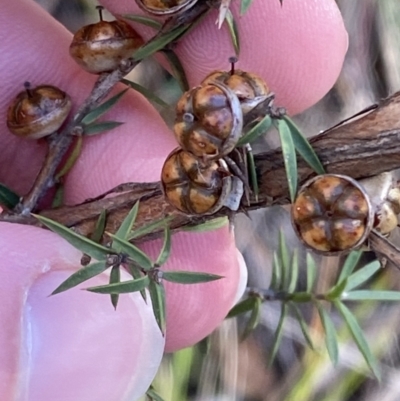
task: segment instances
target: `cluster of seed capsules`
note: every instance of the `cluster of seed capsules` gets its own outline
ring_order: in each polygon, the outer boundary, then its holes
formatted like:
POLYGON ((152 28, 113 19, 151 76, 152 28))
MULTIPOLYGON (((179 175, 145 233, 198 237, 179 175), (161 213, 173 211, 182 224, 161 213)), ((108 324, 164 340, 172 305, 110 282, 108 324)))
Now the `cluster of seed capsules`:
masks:
POLYGON ((190 215, 207 214, 213 214, 223 206, 234 210, 238 209, 243 192, 243 180, 231 170, 236 166, 228 156, 235 148, 243 133, 243 122, 246 116, 252 109, 271 96, 268 86, 262 78, 254 74, 232 68, 232 71, 215 71, 210 74, 196 87, 183 94, 176 106, 176 118, 173 130, 178 143, 180 147, 174 150, 167 158, 162 169, 161 180, 166 199, 177 209, 182 212, 190 215))

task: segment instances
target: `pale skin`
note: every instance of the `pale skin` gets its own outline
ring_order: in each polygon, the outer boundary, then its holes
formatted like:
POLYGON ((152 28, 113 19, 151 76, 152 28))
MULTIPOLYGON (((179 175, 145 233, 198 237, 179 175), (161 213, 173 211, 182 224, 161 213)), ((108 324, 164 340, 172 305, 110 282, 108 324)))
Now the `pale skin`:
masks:
MULTIPOLYGON (((0 393, 5 400, 17 400, 24 393, 30 401, 67 400, 96 400, 121 401, 138 397, 151 382, 164 349, 173 351, 197 342, 217 327, 233 304, 240 280, 239 257, 234 244, 233 234, 228 227, 202 234, 184 233, 174 235, 172 257, 164 268, 209 272, 225 276, 221 281, 193 286, 167 285, 167 326, 166 345, 149 310, 138 296, 123 296, 116 313, 112 308, 108 297, 86 293, 77 289, 48 298, 49 293, 79 266, 80 253, 54 234, 35 228, 1 223, 0 228, 0 247, 2 258, 0 266, 0 393)), ((347 47, 347 37, 340 14, 333 0, 284 0, 283 9, 277 0, 255 0, 248 14, 239 20, 243 49, 237 67, 261 74, 277 96, 277 104, 284 106, 293 114, 308 108, 322 97, 333 85, 340 71, 347 47)), ((72 35, 30 0, 1 0, 0 29, 2 39, 0 117, 0 181, 21 194, 27 192, 41 164, 46 144, 13 137, 6 128, 5 117, 9 102, 22 88, 23 82, 29 80, 34 86, 45 83, 56 85, 70 94, 76 108, 90 92, 96 77, 81 70, 67 54, 72 35)), ((66 184, 66 202, 72 204, 97 195, 123 182, 146 182, 159 180, 160 170, 166 156, 177 145, 172 134, 149 104, 133 91, 109 115, 109 119, 124 121, 124 125, 109 133, 87 140, 79 161, 68 177, 66 184)), ((216 31, 214 14, 177 47, 191 84, 195 85, 213 69, 227 69, 227 59, 233 53, 226 31, 216 31)), ((108 0, 101 3, 114 14, 138 12, 133 0, 108 0)), ((152 257, 158 253, 160 242, 145 244, 144 248, 152 257)), ((94 280, 90 284, 105 283, 108 278, 104 276, 94 280)))

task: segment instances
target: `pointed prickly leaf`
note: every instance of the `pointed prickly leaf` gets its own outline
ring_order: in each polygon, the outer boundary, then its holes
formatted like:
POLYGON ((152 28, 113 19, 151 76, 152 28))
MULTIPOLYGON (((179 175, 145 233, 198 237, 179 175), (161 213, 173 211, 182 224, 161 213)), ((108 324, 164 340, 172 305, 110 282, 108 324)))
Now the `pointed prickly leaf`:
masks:
POLYGON ((295 147, 297 151, 308 165, 316 172, 319 174, 325 174, 324 168, 317 155, 307 139, 301 132, 300 130, 290 117, 284 115, 283 119, 289 127, 292 139, 295 147))
POLYGON ((223 227, 227 225, 229 221, 227 217, 219 217, 221 218, 217 218, 213 219, 201 224, 190 226, 186 226, 180 231, 195 232, 205 232, 218 229, 223 227))
POLYGON ((229 312, 227 316, 227 318, 231 318, 247 312, 253 309, 255 304, 256 300, 254 296, 251 296, 235 305, 229 312))
POLYGON ((389 291, 381 290, 383 291, 371 290, 356 290, 358 291, 345 292, 342 297, 342 300, 349 301, 400 301, 400 291, 389 291))
MULTIPOLYGON (((136 220, 139 208, 139 201, 137 201, 131 209, 127 216, 125 217, 120 226, 114 235, 119 239, 124 240, 126 240, 128 237, 136 220)), ((122 249, 120 245, 114 240, 112 243, 111 247, 117 251, 117 252, 121 252, 122 249)))
POLYGON ((237 25, 232 13, 228 8, 226 11, 225 17, 225 21, 227 25, 231 40, 234 50, 236 55, 239 56, 240 50, 239 32, 238 29, 237 25))
POLYGON ((107 210, 103 209, 100 214, 96 223, 95 229, 90 237, 91 240, 97 243, 99 243, 101 240, 103 236, 105 228, 106 222, 106 218, 107 210))
POLYGON ((293 293, 295 291, 297 283, 299 271, 298 258, 298 251, 299 250, 295 249, 292 256, 291 267, 291 273, 290 282, 288 287, 288 291, 289 293, 293 293))
POLYGON ((155 30, 159 30, 162 26, 162 24, 158 21, 146 16, 141 15, 129 14, 123 14, 122 17, 128 20, 139 23, 143 25, 148 26, 155 29, 155 30))
POLYGON ((149 401, 164 401, 164 400, 154 389, 150 388, 146 393, 146 396, 149 401))
POLYGON ((250 180, 251 188, 256 202, 258 202, 258 198, 259 190, 257 174, 256 167, 253 154, 252 151, 247 151, 246 154, 248 168, 250 180))
POLYGON ((337 283, 341 282, 343 280, 349 276, 350 276, 357 264, 363 252, 359 251, 352 251, 347 257, 345 261, 342 269, 338 278, 337 283))
POLYGON ((121 252, 126 253, 130 259, 139 264, 143 269, 148 270, 152 268, 154 264, 146 254, 136 246, 125 240, 120 239, 113 234, 107 233, 113 240, 119 247, 121 252))
POLYGON ((253 1, 254 0, 241 0, 240 15, 244 15, 246 13, 253 1))
POLYGON ((92 292, 102 294, 115 294, 130 293, 140 291, 144 289, 149 286, 150 280, 148 276, 144 276, 139 279, 135 280, 131 280, 105 285, 93 287, 86 288, 86 290, 92 292))
POLYGON ((268 364, 271 366, 275 358, 279 348, 281 342, 283 330, 283 324, 286 317, 288 313, 288 305, 284 302, 282 305, 280 317, 277 328, 276 329, 274 335, 273 345, 268 364))
POLYGON ((280 262, 282 266, 282 278, 281 289, 285 291, 287 291, 289 286, 291 273, 290 272, 290 256, 283 230, 280 230, 279 243, 279 253, 278 255, 280 259, 280 262))
POLYGON ((381 265, 379 261, 373 261, 349 276, 347 280, 347 284, 344 291, 350 291, 355 288, 363 284, 372 277, 375 273, 381 269, 381 265))
POLYGON ((69 172, 76 162, 79 157, 81 153, 83 140, 82 136, 78 136, 75 140, 73 144, 73 148, 68 157, 65 163, 62 167, 56 174, 55 176, 56 180, 58 180, 69 172))
POLYGON ((156 262, 154 263, 158 266, 162 265, 166 262, 169 257, 171 250, 171 234, 170 230, 168 226, 166 226, 164 230, 164 240, 162 248, 156 262))
POLYGON ((172 216, 168 216, 168 217, 153 222, 138 229, 136 229, 130 233, 127 239, 130 241, 130 240, 139 238, 144 236, 166 226, 167 225, 171 222, 173 218, 172 216))
POLYGON ((271 283, 270 288, 276 291, 277 291, 281 288, 282 284, 282 265, 280 260, 276 251, 274 251, 273 258, 273 266, 271 283))
POLYGON ((241 336, 241 341, 244 341, 250 334, 258 326, 260 318, 262 300, 258 297, 253 298, 255 299, 254 303, 249 320, 246 325, 245 329, 241 336))
POLYGON ((362 330, 358 323, 356 318, 348 308, 340 301, 336 301, 334 304, 341 314, 345 321, 356 344, 364 358, 371 370, 379 381, 381 380, 381 373, 377 362, 371 351, 369 346, 365 338, 362 330))
POLYGON ((154 315, 162 334, 165 335, 166 321, 165 295, 165 290, 162 284, 157 283, 151 280, 148 288, 153 308, 154 315))
POLYGON ((141 47, 134 53, 133 57, 135 61, 139 61, 149 56, 162 49, 170 43, 175 40, 188 30, 188 26, 182 25, 164 34, 164 35, 160 36, 153 40, 151 40, 146 44, 141 47))
POLYGON ((134 82, 130 81, 127 79, 122 79, 121 82, 122 82, 130 87, 134 90, 140 93, 148 100, 152 103, 158 104, 158 105, 166 108, 170 105, 167 103, 148 89, 134 82))
POLYGON ((319 314, 325 333, 325 341, 328 353, 331 360, 334 366, 336 366, 338 361, 338 345, 335 327, 329 315, 318 301, 316 304, 319 314))
MULTIPOLYGON (((113 266, 111 270, 109 284, 113 284, 120 283, 120 266, 113 266)), ((117 306, 119 298, 119 294, 111 294, 110 296, 111 298, 111 302, 115 310, 117 307, 117 306)))
POLYGON ((297 162, 295 148, 293 140, 290 129, 285 120, 278 120, 277 124, 281 142, 282 152, 286 173, 290 197, 291 202, 293 203, 296 195, 297 189, 297 183, 298 179, 297 174, 297 162))
MULTIPOLYGON (((140 269, 135 266, 131 265, 133 264, 129 264, 126 266, 129 272, 135 280, 139 279, 143 277, 143 275, 140 270, 140 269)), ((142 297, 147 304, 147 299, 146 292, 144 289, 140 291, 142 297)))
POLYGON ((294 310, 295 316, 298 322, 304 337, 309 347, 314 350, 315 349, 309 331, 308 325, 303 316, 300 310, 296 304, 292 302, 288 303, 293 310, 294 310))
POLYGON ((185 284, 191 284, 204 283, 218 280, 224 277, 214 274, 204 273, 185 271, 169 271, 162 273, 162 278, 168 281, 176 283, 185 284))
POLYGON ((103 121, 101 122, 97 122, 86 125, 83 126, 83 135, 88 136, 92 136, 106 132, 111 130, 125 123, 121 122, 113 121, 103 121))
POLYGON ((44 225, 59 235, 77 249, 95 259, 100 260, 104 259, 111 253, 113 253, 112 250, 97 243, 83 236, 76 233, 70 229, 54 221, 43 216, 31 214, 36 218, 44 225))
POLYGON ((174 76, 178 83, 182 92, 187 92, 190 88, 185 71, 181 62, 179 58, 173 50, 169 49, 163 49, 162 52, 165 56, 171 68, 172 75, 174 76))
POLYGON ((349 279, 344 279, 333 287, 333 288, 330 289, 326 295, 326 299, 332 301, 340 298, 342 295, 344 291, 347 284, 347 280, 349 279))
POLYGON ((10 209, 14 208, 18 203, 20 198, 17 194, 4 185, 0 183, 0 205, 2 205, 10 209))
POLYGON ((54 290, 51 295, 54 295, 65 291, 72 288, 101 273, 105 271, 108 267, 104 261, 94 263, 82 268, 71 275, 54 290))
POLYGON ((112 97, 88 113, 82 120, 82 124, 84 125, 88 125, 95 122, 95 121, 107 112, 115 105, 119 102, 122 97, 128 90, 129 89, 124 89, 124 90, 120 92, 116 95, 112 97))
POLYGON ((247 143, 251 143, 259 137, 265 134, 271 126, 272 125, 272 121, 271 116, 267 114, 256 124, 247 132, 240 138, 236 146, 243 146, 247 144, 247 143))
POLYGON ((317 269, 315 261, 311 254, 307 253, 306 257, 307 269, 307 281, 306 292, 312 292, 317 275, 317 269))

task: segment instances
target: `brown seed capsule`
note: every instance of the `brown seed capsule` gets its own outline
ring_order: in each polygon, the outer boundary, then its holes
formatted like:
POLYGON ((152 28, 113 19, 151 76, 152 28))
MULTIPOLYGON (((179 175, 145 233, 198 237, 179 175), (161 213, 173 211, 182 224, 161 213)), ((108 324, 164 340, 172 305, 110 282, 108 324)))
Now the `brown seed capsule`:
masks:
POLYGON ((230 174, 226 166, 222 161, 212 162, 206 166, 201 164, 193 155, 178 148, 173 151, 167 158, 162 169, 161 180, 165 196, 169 203, 182 212, 188 214, 212 214, 219 210, 222 206, 227 206, 234 210, 238 208, 243 191, 243 186, 237 186, 238 180, 230 174))
POLYGON ((141 36, 128 24, 121 20, 117 20, 109 22, 101 20, 100 22, 82 27, 75 34, 69 50, 72 57, 83 69, 91 73, 97 74, 112 71, 118 68, 122 60, 126 60, 132 56, 135 50, 139 48, 144 42, 141 36))
POLYGON ((136 0, 136 2, 140 8, 147 12, 151 14, 163 16, 161 15, 171 15, 180 12, 182 12, 192 7, 198 0, 136 0))
POLYGON ((295 230, 300 239, 309 247, 318 252, 333 254, 353 249, 363 244, 372 228, 374 220, 374 211, 369 198, 363 187, 350 177, 339 175, 327 174, 318 176, 306 182, 300 190, 292 208, 292 222, 295 230))
POLYGON ((216 160, 231 152, 234 148, 242 132, 243 121, 243 117, 239 101, 237 97, 225 84, 214 83, 196 87, 185 93, 177 103, 176 112, 176 118, 174 126, 174 131, 177 141, 184 150, 191 153, 205 162, 209 160, 216 160))
POLYGON ((215 71, 211 73, 202 81, 201 85, 209 84, 216 81, 221 82, 228 86, 236 95, 239 99, 242 109, 243 115, 245 115, 251 110, 267 98, 270 93, 270 91, 265 81, 259 76, 255 74, 240 70, 236 70, 232 68, 232 71, 215 71))
POLYGON ((34 88, 30 88, 30 84, 26 81, 25 86, 26 90, 19 93, 9 106, 7 114, 7 126, 12 133, 18 136, 35 139, 41 138, 56 132, 61 126, 69 114, 71 107, 71 99, 67 94, 56 87, 49 85, 41 85, 34 88))

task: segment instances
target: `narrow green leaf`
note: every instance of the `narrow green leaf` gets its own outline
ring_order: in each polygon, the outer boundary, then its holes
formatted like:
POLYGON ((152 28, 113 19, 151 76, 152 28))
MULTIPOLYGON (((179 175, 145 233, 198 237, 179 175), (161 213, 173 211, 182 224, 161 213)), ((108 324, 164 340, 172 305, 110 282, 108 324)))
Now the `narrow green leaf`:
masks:
POLYGON ((282 270, 282 265, 279 259, 278 255, 276 251, 274 251, 273 258, 273 266, 271 283, 270 288, 276 291, 280 289, 282 286, 282 274, 283 274, 282 270))
POLYGON ((223 227, 227 225, 229 221, 227 217, 219 217, 221 218, 216 218, 208 221, 204 223, 191 226, 186 226, 180 231, 195 232, 205 232, 218 229, 223 227))
POLYGON ((280 318, 276 329, 274 334, 273 345, 270 357, 268 362, 269 366, 272 366, 272 364, 275 358, 279 348, 281 342, 283 330, 283 326, 284 320, 286 317, 288 313, 288 305, 284 302, 282 305, 280 318))
POLYGON ((314 259, 311 254, 307 253, 306 257, 307 269, 307 281, 306 292, 312 292, 317 275, 317 267, 314 259))
POLYGON ((124 14, 121 16, 125 19, 139 23, 143 25, 148 26, 155 29, 156 30, 160 30, 162 26, 162 24, 158 21, 152 18, 145 16, 141 15, 129 14, 124 14))
POLYGON ((340 298, 343 293, 348 282, 348 279, 344 279, 331 288, 326 295, 327 300, 328 300, 332 301, 340 298))
POLYGON ((301 303, 310 302, 314 300, 314 296, 312 293, 306 292, 295 292, 288 297, 291 301, 293 301, 297 303, 301 303))
POLYGON ((162 334, 165 335, 166 321, 165 295, 165 290, 162 284, 159 284, 151 280, 148 288, 153 308, 153 312, 158 325, 160 329, 162 334))
POLYGON ((323 166, 317 155, 307 139, 301 132, 300 130, 290 117, 286 116, 283 116, 283 119, 289 127, 292 139, 295 147, 298 152, 304 160, 313 170, 319 174, 326 174, 323 166))
POLYGON ((100 274, 105 271, 108 267, 105 261, 100 261, 102 262, 97 262, 89 265, 80 269, 74 273, 70 276, 57 287, 50 295, 54 295, 63 292, 76 286, 95 276, 100 274))
POLYGON ((239 146, 243 146, 248 143, 252 143, 255 140, 262 135, 266 133, 271 126, 272 125, 272 121, 271 116, 267 114, 256 124, 247 132, 240 138, 236 146, 239 147, 239 146))
POLYGON ((105 228, 107 211, 104 208, 98 217, 95 228, 91 236, 90 237, 91 240, 97 243, 99 243, 101 240, 103 236, 105 228))
POLYGON ((235 317, 241 314, 248 312, 254 308, 256 301, 256 297, 252 296, 250 296, 237 304, 230 310, 226 318, 230 318, 235 317))
POLYGON ((254 0, 241 0, 240 14, 241 16, 245 14, 249 8, 253 1, 254 0))
POLYGON ((322 324, 324 328, 325 334, 325 341, 328 353, 331 360, 334 366, 336 366, 338 361, 338 345, 335 327, 329 315, 318 301, 316 304, 322 324))
POLYGON ((162 265, 166 262, 170 255, 171 249, 171 234, 170 230, 168 226, 166 226, 164 230, 164 240, 162 248, 156 262, 154 263, 158 266, 162 265))
POLYGON ((348 277, 346 286, 344 291, 350 291, 366 282, 369 279, 379 270, 381 269, 381 265, 379 261, 376 260, 368 264, 357 271, 348 277))
MULTIPOLYGON (((62 206, 64 202, 64 195, 65 189, 63 183, 60 182, 55 185, 55 194, 52 201, 51 206, 51 208, 57 208, 62 206)), ((0 203, 1 205, 1 201, 0 203)))
POLYGON ((19 202, 20 197, 14 192, 4 185, 0 183, 0 205, 2 205, 10 209, 13 209, 19 202))
POLYGON ((169 49, 163 49, 162 52, 165 56, 171 68, 172 75, 177 81, 179 85, 182 92, 187 92, 190 88, 185 71, 181 62, 179 58, 173 50, 169 49))
POLYGON ((127 88, 117 94, 98 106, 87 114, 82 120, 82 124, 86 126, 92 123, 93 123, 99 118, 107 112, 116 104, 117 104, 122 97, 128 90, 128 88, 127 88))
POLYGON ((309 331, 308 325, 303 316, 300 310, 296 304, 292 302, 288 303, 293 310, 294 310, 295 316, 298 322, 304 337, 309 347, 314 350, 315 348, 310 334, 309 331))
POLYGON ((373 290, 356 290, 358 291, 345 292, 342 296, 342 300, 349 301, 400 301, 400 291, 389 291, 381 290, 383 291, 373 290))
POLYGON ((121 122, 113 121, 103 121, 101 122, 93 123, 86 125, 84 125, 83 130, 83 135, 88 136, 92 136, 103 133, 107 131, 109 131, 125 123, 121 122))
POLYGON ((253 151, 247 151, 246 154, 248 168, 250 180, 251 188, 256 201, 257 203, 258 199, 259 189, 258 183, 258 180, 255 162, 254 160, 254 156, 252 152, 253 151))
MULTIPOLYGON (((120 283, 120 266, 113 266, 111 270, 109 284, 115 284, 120 283)), ((119 294, 112 294, 110 295, 111 299, 111 302, 115 310, 117 307, 117 306, 119 298, 119 294)))
POLYGON ((93 287, 86 288, 86 290, 92 292, 102 294, 115 294, 130 293, 140 291, 144 289, 149 286, 150 280, 148 276, 144 276, 139 279, 135 280, 130 280, 117 283, 93 287))
POLYGON ((282 277, 281 290, 287 291, 289 286, 291 273, 290 270, 290 256, 289 251, 287 247, 286 241, 283 230, 280 230, 279 239, 279 252, 280 262, 282 266, 282 277))
POLYGON ((83 236, 76 233, 70 229, 54 221, 43 216, 31 214, 36 218, 43 224, 63 238, 77 249, 95 259, 99 260, 104 259, 111 253, 113 253, 112 250, 97 243, 83 236))
POLYGON ((240 46, 239 33, 238 28, 236 22, 232 13, 228 8, 226 11, 225 17, 225 21, 227 25, 231 40, 234 50, 236 55, 239 56, 240 50, 240 46))
POLYGON ((146 396, 149 400, 150 401, 164 401, 164 400, 154 389, 150 389, 146 392, 146 396))
MULTIPOLYGON (((143 275, 140 270, 140 269, 135 266, 131 264, 127 264, 126 266, 129 272, 135 280, 139 279, 143 277, 143 275)), ((144 289, 140 291, 142 297, 147 304, 147 297, 146 292, 144 289)))
MULTIPOLYGON (((137 217, 140 202, 138 200, 131 209, 127 216, 125 217, 118 230, 116 231, 115 236, 116 237, 122 240, 126 240, 132 229, 137 217)), ((114 240, 112 243, 112 248, 116 249, 119 253, 121 250, 120 246, 114 240)))
POLYGON ((170 223, 173 219, 173 216, 168 216, 168 217, 155 221, 138 229, 135 229, 127 238, 129 241, 135 239, 142 237, 145 235, 164 227, 170 223))
POLYGON ((365 338, 362 330, 357 321, 356 317, 352 313, 343 303, 339 301, 335 301, 334 304, 339 311, 343 317, 351 333, 353 338, 365 360, 371 370, 379 381, 381 380, 381 373, 377 362, 371 351, 369 346, 365 338))
POLYGON ((344 264, 339 276, 337 283, 341 282, 343 280, 349 276, 350 276, 354 269, 357 265, 362 254, 362 252, 360 251, 352 251, 347 257, 344 264))
POLYGON ((82 136, 78 136, 74 142, 72 146, 73 146, 73 150, 70 153, 67 160, 63 166, 62 166, 61 170, 57 172, 55 177, 57 181, 58 180, 62 177, 68 173, 75 164, 81 153, 83 138, 82 136))
POLYGON ((165 108, 169 107, 169 104, 167 103, 148 89, 134 82, 127 79, 122 79, 121 82, 122 82, 141 94, 149 101, 165 108))
POLYGON ((113 240, 113 244, 114 242, 119 245, 120 251, 118 252, 123 252, 127 254, 129 258, 130 258, 137 263, 144 269, 147 270, 151 269, 154 265, 148 256, 141 250, 137 247, 131 243, 125 240, 120 239, 113 234, 107 233, 113 240))
POLYGON ((223 278, 223 276, 213 274, 196 272, 184 271, 172 271, 164 272, 163 270, 162 276, 165 280, 176 283, 185 284, 191 284, 204 283, 214 281, 223 278))
POLYGON ((291 267, 291 273, 290 282, 288 287, 288 291, 289 293, 293 293, 295 291, 297 283, 299 271, 298 256, 298 249, 295 249, 292 256, 291 267))
POLYGON ((262 300, 258 297, 256 297, 255 300, 254 304, 249 320, 246 325, 245 329, 242 334, 241 337, 241 341, 244 341, 250 334, 258 326, 260 318, 262 300))
POLYGON ((297 183, 298 179, 297 174, 297 162, 295 148, 290 129, 285 120, 278 120, 277 122, 281 143, 282 151, 287 179, 291 202, 293 203, 296 195, 297 189, 297 183))
POLYGON ((135 61, 139 61, 151 55, 160 50, 175 40, 183 34, 189 27, 186 25, 182 25, 174 29, 155 39, 150 41, 135 51, 133 57, 135 61))

